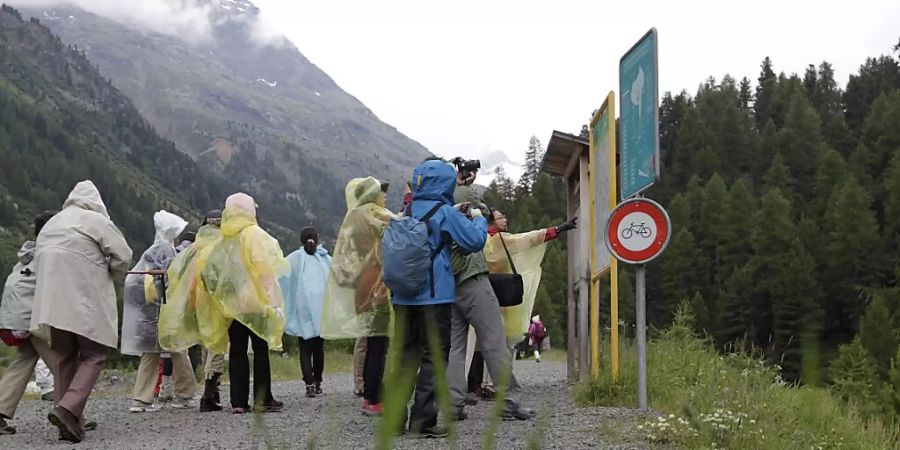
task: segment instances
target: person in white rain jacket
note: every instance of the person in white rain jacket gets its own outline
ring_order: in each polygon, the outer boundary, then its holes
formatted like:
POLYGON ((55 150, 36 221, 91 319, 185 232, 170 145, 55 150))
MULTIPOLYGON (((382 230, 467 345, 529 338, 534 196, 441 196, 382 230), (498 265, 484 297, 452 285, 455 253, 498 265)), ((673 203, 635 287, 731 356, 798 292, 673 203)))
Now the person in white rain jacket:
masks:
POLYGON ((81 181, 74 187, 59 213, 49 220, 38 236, 35 262, 36 272, 44 275, 37 278, 30 333, 51 343, 51 352, 58 360, 54 389, 59 399, 47 418, 58 428, 63 438, 72 442, 80 442, 84 437, 84 431, 80 423, 88 398, 99 376, 109 348, 116 348, 118 339, 118 316, 114 278, 125 274, 131 264, 132 252, 121 232, 111 220, 98 190, 91 181, 81 181))
MULTIPOLYGON (((158 331, 159 314, 165 291, 164 274, 176 254, 174 242, 187 226, 187 222, 180 217, 166 211, 159 211, 154 214, 155 237, 153 245, 146 250, 125 280, 121 348, 121 354, 141 357, 132 397, 133 401, 130 412, 153 412, 161 407, 153 402, 162 349, 159 344, 158 331)), ((175 387, 175 396, 171 407, 178 409, 190 408, 196 385, 195 378, 187 351, 170 353, 175 387)))

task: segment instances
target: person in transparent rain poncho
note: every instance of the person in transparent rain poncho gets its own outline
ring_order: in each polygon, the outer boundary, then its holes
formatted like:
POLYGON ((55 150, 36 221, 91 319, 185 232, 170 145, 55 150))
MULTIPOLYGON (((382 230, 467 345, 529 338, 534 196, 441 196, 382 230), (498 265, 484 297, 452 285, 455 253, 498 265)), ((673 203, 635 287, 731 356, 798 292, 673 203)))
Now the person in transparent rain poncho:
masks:
MULTIPOLYGON (((229 352, 230 394, 233 414, 242 414, 250 411, 252 406, 248 402, 250 381, 249 360, 247 353, 248 340, 252 342, 254 354, 253 371, 253 409, 262 412, 279 411, 284 405, 272 397, 268 349, 281 350, 285 326, 284 301, 277 279, 287 273, 289 266, 277 241, 257 225, 255 201, 248 194, 238 193, 226 199, 221 224, 221 235, 195 256, 196 266, 193 273, 184 273, 179 276, 179 284, 189 286, 187 299, 195 304, 177 306, 172 317, 164 316, 159 328, 167 330, 164 345, 178 343, 170 335, 180 335, 179 330, 198 336, 210 352, 229 352), (227 342, 220 339, 224 331, 228 337, 227 342)), ((183 350, 194 344, 182 340, 183 350)), ((170 273, 180 268, 171 267, 170 273)))
MULTIPOLYGON (((164 301, 166 270, 176 254, 175 240, 189 224, 177 215, 164 211, 157 211, 153 217, 155 232, 154 243, 144 252, 125 280, 120 353, 141 358, 132 395, 133 403, 129 409, 133 413, 158 411, 161 407, 153 401, 162 350, 158 337, 158 322, 161 305, 164 301)), ((186 352, 172 352, 171 356, 175 389, 175 397, 171 406, 177 409, 191 408, 195 386, 194 375, 186 352)))
POLYGON ((366 337, 365 360, 363 370, 363 412, 369 415, 379 415, 381 410, 381 388, 388 347, 388 335, 392 313, 387 290, 381 278, 382 268, 381 237, 390 220, 394 215, 385 207, 388 185, 372 177, 352 179, 345 188, 347 211, 338 234, 330 272, 326 286, 321 323, 321 336, 325 339, 345 339, 366 337))

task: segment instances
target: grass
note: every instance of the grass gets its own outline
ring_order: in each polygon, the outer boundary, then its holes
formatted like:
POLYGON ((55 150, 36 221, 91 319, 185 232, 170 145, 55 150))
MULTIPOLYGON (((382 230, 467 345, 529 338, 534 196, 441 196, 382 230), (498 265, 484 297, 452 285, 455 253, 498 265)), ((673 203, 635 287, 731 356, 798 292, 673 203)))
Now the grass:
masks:
MULTIPOLYGON (((681 311, 675 324, 648 345, 648 395, 650 406, 661 415, 637 425, 643 439, 651 445, 699 449, 727 448, 732 449, 786 449, 790 448, 823 449, 830 448, 863 449, 897 449, 900 432, 876 420, 864 421, 852 407, 843 403, 826 388, 790 385, 781 379, 777 369, 751 357, 739 354, 722 355, 716 352, 710 343, 691 334, 690 312, 681 311)), ((623 343, 619 378, 617 383, 612 383, 607 370, 602 371, 600 379, 578 385, 574 391, 576 402, 582 405, 631 406, 636 405, 636 355, 633 343, 623 343)))

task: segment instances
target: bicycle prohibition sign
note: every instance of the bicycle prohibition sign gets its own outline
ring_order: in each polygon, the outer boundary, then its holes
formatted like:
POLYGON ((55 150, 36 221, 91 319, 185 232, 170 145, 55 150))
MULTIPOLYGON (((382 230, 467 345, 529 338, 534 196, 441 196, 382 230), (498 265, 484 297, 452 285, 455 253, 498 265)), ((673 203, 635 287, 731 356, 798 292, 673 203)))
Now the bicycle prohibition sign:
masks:
POLYGON ((671 228, 670 220, 666 212, 657 202, 644 198, 632 198, 619 204, 610 214, 604 230, 604 239, 608 248, 614 257, 623 262, 633 264, 643 264, 656 258, 665 248, 670 240, 671 228))

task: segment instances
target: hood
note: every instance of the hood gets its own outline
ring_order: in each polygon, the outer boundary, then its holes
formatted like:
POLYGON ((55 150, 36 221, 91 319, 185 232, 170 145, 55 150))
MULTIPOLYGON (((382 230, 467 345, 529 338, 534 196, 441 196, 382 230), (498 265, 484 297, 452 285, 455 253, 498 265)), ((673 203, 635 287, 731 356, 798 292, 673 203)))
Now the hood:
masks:
MULTIPOLYGON (((238 208, 243 210, 255 219, 257 206, 255 200, 250 195, 243 193, 237 193, 228 197, 225 202, 226 209, 231 208, 238 208)), ((224 212, 223 217, 224 219, 224 212)))
POLYGON ((63 209, 71 206, 75 206, 80 208, 98 213, 109 219, 108 212, 99 192, 91 180, 85 180, 76 184, 63 205, 63 209))
POLYGON ((17 255, 19 262, 23 265, 28 265, 33 261, 35 252, 36 245, 34 241, 26 241, 22 246, 18 252, 17 255))
POLYGON ((164 242, 173 243, 186 227, 189 223, 177 215, 168 212, 164 210, 160 210, 154 214, 154 218, 155 236, 154 243, 164 242))
POLYGON ((348 183, 345 189, 345 195, 348 212, 362 205, 370 203, 375 203, 383 194, 381 190, 381 182, 373 177, 367 177, 365 178, 354 178, 348 183))
POLYGON ((257 221, 254 215, 244 209, 237 207, 226 207, 223 212, 222 216, 221 231, 223 236, 228 237, 236 236, 244 229, 250 226, 257 225, 257 221))
POLYGON ((532 317, 532 321, 535 322, 540 322, 540 315, 536 315, 532 317))
POLYGON ((453 193, 456 186, 456 171, 451 165, 443 161, 437 160, 428 160, 419 165, 413 172, 413 184, 412 191, 414 200, 431 200, 443 202, 449 204, 453 204, 453 193))
POLYGON ((327 256, 328 254, 328 252, 320 243, 317 247, 316 252, 316 256, 327 256))

